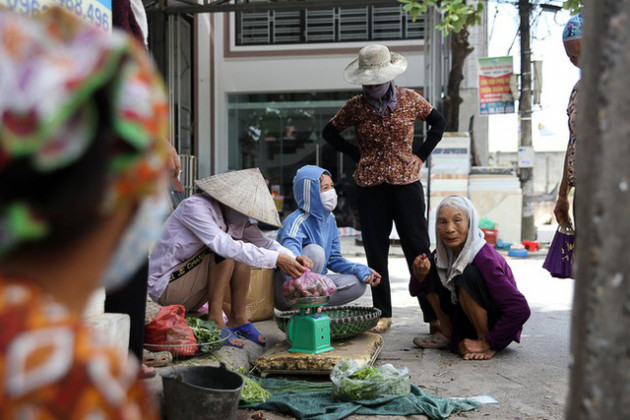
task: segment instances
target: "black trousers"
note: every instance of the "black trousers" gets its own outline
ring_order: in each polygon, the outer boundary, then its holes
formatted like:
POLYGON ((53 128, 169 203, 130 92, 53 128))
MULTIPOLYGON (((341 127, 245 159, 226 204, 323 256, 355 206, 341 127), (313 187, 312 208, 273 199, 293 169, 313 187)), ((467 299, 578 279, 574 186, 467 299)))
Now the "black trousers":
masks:
MULTIPOLYGON (((425 216, 425 204, 422 183, 418 182, 406 185, 393 185, 385 183, 374 187, 358 187, 358 205, 361 228, 362 239, 369 267, 377 271, 382 277, 381 283, 372 289, 373 305, 382 311, 382 317, 392 317, 392 310, 391 291, 388 270, 388 259, 390 242, 389 238, 394 222, 400 237, 401 244, 410 272, 414 260, 419 254, 424 253, 430 257, 430 242, 427 223, 425 216)), ((424 320, 428 322, 436 319, 435 313, 424 296, 419 299, 424 315, 424 320)))
POLYGON ((132 277, 129 282, 120 289, 113 292, 106 292, 105 307, 105 312, 110 313, 119 313, 128 314, 131 319, 129 349, 141 362, 142 358, 144 335, 144 324, 146 308, 146 303, 148 276, 148 260, 132 277))

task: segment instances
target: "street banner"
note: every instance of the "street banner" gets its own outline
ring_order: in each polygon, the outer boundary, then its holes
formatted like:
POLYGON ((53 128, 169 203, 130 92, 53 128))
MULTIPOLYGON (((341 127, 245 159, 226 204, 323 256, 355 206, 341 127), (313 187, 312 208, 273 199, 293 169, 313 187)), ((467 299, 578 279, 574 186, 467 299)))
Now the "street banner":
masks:
POLYGON ((506 57, 498 57, 482 58, 478 59, 479 91, 480 115, 505 114, 515 112, 515 105, 514 98, 510 89, 510 80, 513 74, 513 59, 510 55, 506 57))
POLYGON ((31 16, 44 11, 49 7, 56 5, 60 6, 84 20, 100 29, 107 32, 111 32, 112 24, 112 10, 111 0, 0 0, 0 6, 5 6, 17 13, 26 16, 31 16))

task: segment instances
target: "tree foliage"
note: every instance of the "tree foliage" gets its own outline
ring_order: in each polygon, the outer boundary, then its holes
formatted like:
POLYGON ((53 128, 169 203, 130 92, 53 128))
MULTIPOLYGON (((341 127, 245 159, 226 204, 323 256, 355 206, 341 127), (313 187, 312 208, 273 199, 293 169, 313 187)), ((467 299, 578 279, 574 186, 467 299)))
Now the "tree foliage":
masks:
POLYGON ((583 10, 583 0, 565 0, 563 4, 563 8, 569 10, 572 16, 582 12, 583 10))
POLYGON ((470 34, 467 28, 480 24, 484 8, 484 1, 448 0, 397 0, 404 5, 403 9, 411 16, 414 21, 421 15, 431 10, 440 13, 441 19, 436 27, 446 35, 451 33, 450 42, 452 55, 446 95, 443 99, 444 110, 447 121, 446 131, 459 131, 459 109, 463 101, 460 92, 461 84, 464 78, 464 63, 466 58, 474 49, 468 39, 470 34))
POLYGON ((451 32, 458 33, 468 26, 480 24, 482 13, 484 6, 482 2, 477 2, 474 4, 469 4, 464 0, 397 0, 404 5, 403 9, 409 13, 414 21, 421 15, 425 13, 432 7, 442 13, 442 18, 437 28, 441 30, 446 34, 451 32))

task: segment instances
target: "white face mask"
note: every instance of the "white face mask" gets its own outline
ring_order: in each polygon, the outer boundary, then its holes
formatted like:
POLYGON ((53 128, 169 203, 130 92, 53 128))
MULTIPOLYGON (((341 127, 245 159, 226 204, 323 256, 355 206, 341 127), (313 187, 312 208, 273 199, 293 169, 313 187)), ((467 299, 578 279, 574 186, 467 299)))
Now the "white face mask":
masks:
POLYGON ((249 220, 248 216, 233 209, 229 207, 225 206, 224 217, 227 223, 231 225, 236 226, 245 225, 249 220))
POLYGON ((335 189, 331 189, 327 191, 320 194, 321 200, 323 205, 327 210, 331 212, 336 208, 337 204, 337 196, 336 191, 335 189))
POLYGON ((147 261, 150 248, 159 237, 161 232, 161 228, 169 209, 169 199, 167 194, 161 194, 157 196, 145 198, 134 215, 126 230, 122 235, 105 271, 102 278, 102 283, 107 291, 115 291, 123 286, 130 280, 132 275, 147 261))

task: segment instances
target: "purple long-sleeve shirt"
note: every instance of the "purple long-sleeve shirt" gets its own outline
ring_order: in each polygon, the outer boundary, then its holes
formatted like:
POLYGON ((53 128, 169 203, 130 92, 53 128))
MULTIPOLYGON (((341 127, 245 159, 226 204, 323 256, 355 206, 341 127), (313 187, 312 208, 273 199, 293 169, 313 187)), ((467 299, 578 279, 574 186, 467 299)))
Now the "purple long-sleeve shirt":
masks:
POLYGON ((256 224, 233 225, 224 220, 219 203, 215 200, 202 194, 196 194, 182 201, 166 221, 160 238, 153 248, 149 260, 148 294, 155 302, 159 299, 168 285, 168 279, 175 267, 188 259, 205 247, 223 257, 236 260, 250 266, 269 269, 276 268, 279 252, 295 257, 292 252, 273 240, 265 237, 256 224))
MULTIPOLYGON (((529 317, 531 313, 526 299, 518 289, 512 272, 506 261, 493 247, 486 243, 477 254, 472 263, 479 271, 485 280, 490 297, 499 310, 500 315, 492 330, 485 337, 493 350, 498 351, 504 349, 513 341, 520 342, 522 327, 529 317)), ((462 321, 463 314, 460 307, 452 317, 453 336, 451 342, 451 348, 456 351, 459 343, 463 338, 462 333, 462 321)), ((422 293, 422 287, 413 276, 410 282, 409 289, 412 296, 417 296, 422 293)))

